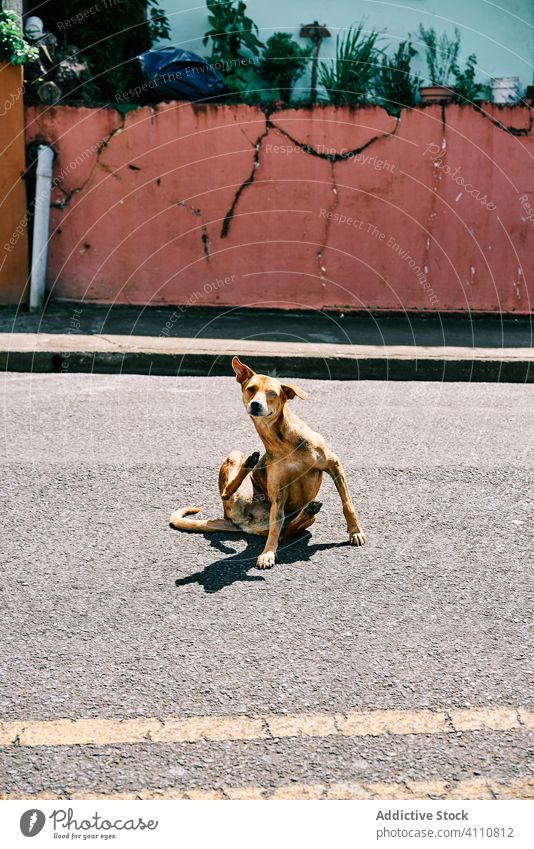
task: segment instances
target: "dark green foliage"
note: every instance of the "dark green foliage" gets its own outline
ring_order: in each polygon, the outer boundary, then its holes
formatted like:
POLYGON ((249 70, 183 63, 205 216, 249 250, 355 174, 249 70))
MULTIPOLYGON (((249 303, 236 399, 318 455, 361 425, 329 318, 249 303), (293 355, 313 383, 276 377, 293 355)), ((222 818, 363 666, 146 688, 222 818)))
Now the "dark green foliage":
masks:
POLYGON ((393 57, 383 56, 378 68, 376 83, 376 92, 383 106, 392 114, 399 114, 402 108, 414 106, 420 82, 419 78, 410 72, 411 62, 417 52, 409 41, 403 41, 399 45, 393 57))
POLYGON ((203 44, 207 44, 210 39, 212 43, 211 61, 231 62, 240 57, 252 55, 258 57, 262 44, 257 37, 258 29, 252 20, 245 14, 246 3, 240 0, 236 3, 232 0, 207 0, 207 6, 209 11, 208 18, 210 28, 204 35, 203 44))
POLYGON ((335 60, 321 62, 319 70, 319 82, 326 90, 329 100, 335 104, 358 103, 364 103, 369 101, 373 92, 378 65, 381 53, 376 44, 380 34, 374 30, 366 34, 363 29, 363 23, 355 28, 351 27, 344 36, 337 36, 336 43, 336 55, 335 60))
POLYGON ((457 27, 454 32, 455 38, 450 40, 445 32, 438 38, 434 27, 426 28, 420 24, 419 31, 420 37, 426 47, 426 57, 430 83, 434 85, 448 86, 451 76, 456 72, 461 43, 461 36, 457 27))
POLYGON ((256 58, 264 44, 257 38, 258 28, 246 14, 246 3, 241 0, 206 0, 209 13, 208 18, 210 29, 204 34, 203 45, 211 41, 211 60, 224 77, 225 83, 229 90, 237 99, 250 103, 260 103, 262 84, 257 75, 256 58))
MULTIPOLYGON (((152 47, 156 40, 169 38, 170 32, 169 23, 157 0, 121 0, 115 3, 110 0, 95 14, 85 17, 83 25, 68 30, 67 38, 77 46, 89 65, 93 79, 92 85, 97 98, 106 101, 115 101, 115 95, 124 93, 138 83, 137 70, 131 60, 137 55, 152 47)), ((64 0, 61 7, 62 20, 67 20, 87 10, 87 0, 64 0)))
POLYGON ((470 54, 467 59, 463 72, 458 67, 454 71, 456 80, 455 85, 456 99, 461 103, 471 103, 477 99, 488 99, 490 95, 489 88, 475 81, 477 61, 475 54, 470 54))
POLYGON ((31 59, 35 60, 38 56, 38 50, 29 44, 24 38, 20 26, 18 16, 14 11, 1 11, 1 3, 0 5, 0 61, 6 61, 14 65, 21 65, 25 62, 31 59))
POLYGON ((262 77, 271 87, 276 89, 280 99, 286 102, 290 100, 292 87, 296 80, 303 74, 312 52, 311 46, 301 47, 293 38, 290 33, 275 32, 267 41, 258 67, 262 77))

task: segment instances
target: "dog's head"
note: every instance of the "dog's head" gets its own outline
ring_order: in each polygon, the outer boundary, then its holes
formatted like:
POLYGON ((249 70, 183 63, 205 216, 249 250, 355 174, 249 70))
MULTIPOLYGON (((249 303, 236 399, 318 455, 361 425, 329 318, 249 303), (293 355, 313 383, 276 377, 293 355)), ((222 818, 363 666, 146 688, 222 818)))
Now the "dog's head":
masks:
POLYGON ((247 413, 254 418, 268 417, 275 418, 279 415, 287 401, 297 396, 302 399, 307 399, 307 393, 299 387, 285 381, 280 381, 267 375, 257 374, 249 367, 243 364, 236 355, 231 362, 237 381, 241 384, 243 400, 247 413))

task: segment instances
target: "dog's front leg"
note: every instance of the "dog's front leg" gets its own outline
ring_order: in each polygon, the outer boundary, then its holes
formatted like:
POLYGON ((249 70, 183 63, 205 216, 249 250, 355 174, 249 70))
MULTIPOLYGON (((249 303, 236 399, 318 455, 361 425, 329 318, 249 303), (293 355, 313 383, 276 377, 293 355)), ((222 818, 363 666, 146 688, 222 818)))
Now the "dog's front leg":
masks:
POLYGON ((350 494, 346 477, 341 463, 338 457, 334 453, 329 453, 327 460, 327 465, 325 470, 332 478, 334 482, 341 499, 344 514, 347 524, 347 530, 349 534, 349 540, 352 545, 360 546, 365 543, 365 537, 358 520, 350 494))
POLYGON ((269 528, 266 543, 263 551, 259 556, 256 564, 258 569, 265 569, 272 568, 275 564, 276 554, 279 538, 282 530, 284 519, 284 500, 279 493, 271 499, 269 521, 269 528))

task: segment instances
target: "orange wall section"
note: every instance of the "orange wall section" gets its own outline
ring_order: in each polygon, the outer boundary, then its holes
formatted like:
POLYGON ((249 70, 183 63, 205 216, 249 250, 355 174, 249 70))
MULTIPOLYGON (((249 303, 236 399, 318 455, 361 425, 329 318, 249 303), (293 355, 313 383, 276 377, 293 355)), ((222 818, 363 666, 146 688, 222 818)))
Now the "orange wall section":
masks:
POLYGON ((28 215, 26 204, 26 192, 23 176, 25 167, 24 126, 24 112, 22 92, 22 67, 0 62, 0 304, 17 304, 25 302, 27 293, 28 273, 28 239, 27 235, 28 215))
POLYGON ((403 111, 398 120, 378 107, 355 108, 326 106, 276 111, 267 116, 261 110, 244 105, 197 106, 187 103, 167 103, 131 111, 124 118, 113 108, 33 107, 27 109, 27 140, 46 140, 56 151, 47 284, 54 298, 118 304, 176 304, 356 310, 389 310, 530 313, 532 292, 531 268, 534 255, 534 135, 531 112, 527 107, 432 106, 403 111))

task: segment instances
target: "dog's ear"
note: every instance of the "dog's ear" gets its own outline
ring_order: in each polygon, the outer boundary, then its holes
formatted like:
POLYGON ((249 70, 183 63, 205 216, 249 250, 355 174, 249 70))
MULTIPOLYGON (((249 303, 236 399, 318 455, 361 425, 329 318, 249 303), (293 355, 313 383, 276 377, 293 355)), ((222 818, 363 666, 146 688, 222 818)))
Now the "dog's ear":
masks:
POLYGON ((296 395, 303 400, 306 400, 308 396, 306 392, 302 389, 294 384, 285 382, 281 384, 282 390, 285 396, 288 400, 293 399, 296 395))
POLYGON ((241 362, 237 356, 234 356, 232 360, 232 367, 236 375, 236 378, 239 383, 242 384, 253 376, 255 372, 247 366, 241 362))

